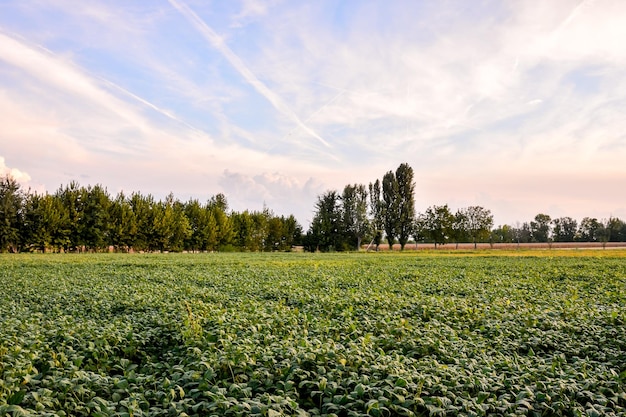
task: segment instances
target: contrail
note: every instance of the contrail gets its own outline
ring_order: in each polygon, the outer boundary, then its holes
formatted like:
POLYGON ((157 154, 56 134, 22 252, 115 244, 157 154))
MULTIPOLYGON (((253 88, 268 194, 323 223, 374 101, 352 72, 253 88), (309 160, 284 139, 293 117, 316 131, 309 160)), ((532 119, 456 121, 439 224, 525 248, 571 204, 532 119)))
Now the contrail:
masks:
POLYGON ((189 22, 193 24, 196 28, 214 48, 218 50, 228 61, 244 78, 254 88, 272 104, 277 110, 290 118, 301 128, 306 132, 315 138, 326 147, 330 148, 332 146, 313 130, 306 125, 283 101, 283 100, 261 81, 254 74, 236 54, 224 43, 223 39, 194 12, 187 6, 177 0, 169 0, 169 3, 179 11, 189 22))
POLYGON ((0 58, 29 72, 36 77, 61 88, 65 91, 71 91, 92 101, 110 110, 129 121, 139 126, 143 125, 142 120, 135 117, 131 112, 121 108, 114 100, 120 100, 115 94, 104 88, 102 84, 115 89, 161 114, 199 133, 207 134, 201 130, 187 123, 176 116, 113 82, 103 77, 94 74, 85 68, 73 63, 68 64, 58 58, 57 54, 41 45, 31 44, 18 40, 21 37, 13 35, 9 36, 0 32, 0 49, 5 45, 7 51, 18 51, 13 54, 3 54, 0 58))
POLYGON ((561 24, 556 28, 555 33, 566 27, 572 21, 581 13, 582 13, 583 9, 591 7, 596 0, 583 0, 578 4, 561 24))
POLYGON ((118 90, 148 107, 165 116, 197 132, 203 134, 207 134, 202 130, 197 128, 181 119, 175 115, 159 107, 145 99, 127 90, 119 85, 112 82, 106 79, 101 77, 96 77, 111 87, 112 87, 118 90))

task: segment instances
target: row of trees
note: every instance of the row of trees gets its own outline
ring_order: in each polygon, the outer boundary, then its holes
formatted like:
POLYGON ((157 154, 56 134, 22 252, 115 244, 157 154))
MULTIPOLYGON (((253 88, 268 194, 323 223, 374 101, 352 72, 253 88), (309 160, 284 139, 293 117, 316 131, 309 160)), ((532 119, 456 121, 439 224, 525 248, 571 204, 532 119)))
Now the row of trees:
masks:
POLYGON ((276 216, 270 210, 237 212, 229 210, 225 195, 217 193, 204 204, 195 199, 181 203, 171 194, 162 201, 136 192, 127 197, 123 192, 112 198, 101 185, 83 187, 75 182, 62 186, 54 194, 24 192, 12 177, 0 177, 0 251, 101 251, 112 247, 119 251, 224 251, 228 250, 257 251, 288 250, 301 243, 309 251, 325 251, 358 250, 364 242, 378 249, 384 238, 391 247, 397 241, 403 250, 411 238, 415 243, 428 242, 437 245, 465 242, 516 243, 543 242, 626 242, 626 223, 614 217, 604 220, 586 217, 579 223, 570 217, 552 218, 545 214, 539 214, 530 222, 493 227, 493 216, 489 210, 479 206, 472 206, 452 212, 448 205, 430 206, 422 213, 416 213, 414 174, 409 164, 402 164, 394 171, 388 171, 381 179, 367 185, 351 184, 345 186, 342 193, 332 190, 318 196, 310 227, 305 236, 294 216, 276 216))
POLYGON ((366 186, 362 184, 347 184, 341 193, 335 190, 328 191, 317 197, 312 224, 303 240, 305 249, 310 251, 359 250, 363 241, 369 241, 377 250, 385 238, 390 248, 397 241, 403 250, 408 241, 434 243, 435 247, 449 243, 472 242, 475 248, 479 242, 499 243, 564 242, 597 242, 626 241, 626 223, 617 218, 600 221, 586 216, 579 225, 571 216, 552 219, 549 215, 539 214, 531 221, 515 226, 505 225, 494 228, 492 211, 480 206, 472 206, 452 211, 447 204, 430 206, 422 213, 415 213, 415 194, 412 168, 407 164, 401 164, 395 172, 389 171, 379 180, 366 186))
POLYGON ((414 194, 413 169, 407 164, 401 164, 395 172, 391 171, 387 172, 381 181, 377 180, 368 187, 362 184, 350 184, 345 186, 341 194, 334 190, 327 191, 318 197, 312 222, 304 240, 305 249, 311 251, 319 250, 325 251, 359 249, 363 240, 371 238, 377 248, 385 236, 391 246, 397 239, 403 248, 410 239, 415 211, 414 204, 414 194))
POLYGON ((176 200, 172 193, 163 200, 156 201, 153 196, 136 193, 127 196, 122 192, 112 198, 101 185, 84 187, 75 182, 62 186, 53 194, 43 194, 24 192, 12 177, 0 177, 0 251, 96 251, 107 250, 112 247, 119 251, 208 251, 227 250, 260 251, 288 250, 294 245, 301 244, 302 228, 293 216, 277 216, 268 209, 257 211, 229 212, 226 197, 221 193, 202 203, 195 199, 184 203, 176 200))
POLYGON ((359 249, 363 240, 368 240, 378 249, 384 238, 390 247, 397 241, 403 249, 411 237, 415 242, 428 241, 443 245, 450 240, 477 242, 488 237, 493 225, 493 217, 489 210, 476 206, 458 210, 456 214, 452 213, 447 205, 430 207, 423 213, 415 213, 415 187, 413 169, 404 162, 395 171, 388 171, 382 178, 366 186, 362 184, 350 184, 345 186, 341 194, 334 190, 328 191, 318 197, 312 224, 304 239, 305 249, 325 251, 359 249))
POLYGON ((541 213, 536 215, 533 221, 521 223, 515 226, 503 225, 494 229, 490 236, 490 242, 519 243, 525 243, 536 242, 540 243, 563 242, 598 242, 602 243, 613 242, 626 242, 626 223, 615 216, 600 220, 590 217, 584 217, 580 223, 570 217, 561 217, 552 219, 549 215, 541 213))

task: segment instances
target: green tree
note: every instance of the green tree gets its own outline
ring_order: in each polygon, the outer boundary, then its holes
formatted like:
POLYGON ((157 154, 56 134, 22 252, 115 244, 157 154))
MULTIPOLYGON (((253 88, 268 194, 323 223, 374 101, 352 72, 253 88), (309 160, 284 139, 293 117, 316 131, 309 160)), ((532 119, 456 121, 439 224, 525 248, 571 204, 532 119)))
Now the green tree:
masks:
POLYGON ((22 227, 23 201, 24 197, 19 184, 12 176, 8 176, 0 177, 0 251, 4 252, 8 251, 13 252, 18 252, 20 245, 20 231, 22 227))
POLYGON ((495 243, 513 243, 515 240, 515 233, 514 228, 508 225, 501 225, 496 228, 492 230, 490 240, 495 243))
POLYGON ((398 192, 397 197, 398 201, 396 205, 398 212, 397 227, 396 232, 402 251, 411 236, 414 223, 415 213, 415 205, 414 192, 415 186, 413 169, 407 164, 403 162, 397 169, 395 174, 398 192))
POLYGON ((33 193, 27 195, 24 207, 24 234, 25 244, 29 250, 38 250, 45 253, 48 249, 56 250, 60 250, 68 244, 67 237, 64 227, 68 222, 67 217, 67 212, 59 199, 54 195, 33 193))
POLYGON ((422 242, 428 238, 426 219, 424 214, 417 214, 415 218, 414 217, 413 230, 412 234, 415 244, 415 249, 418 249, 418 242, 422 242))
POLYGON ((593 242, 597 241, 598 233, 599 228, 600 230, 600 224, 596 218, 584 217, 581 222, 578 231, 578 240, 585 242, 593 242))
POLYGON ((453 233, 454 216, 451 212, 447 204, 442 206, 430 206, 421 217, 424 225, 424 232, 428 239, 435 243, 435 250, 438 244, 443 245, 449 241, 453 233))
POLYGON ((551 237, 551 218, 549 215, 540 213, 535 216, 534 221, 531 221, 530 225, 532 236, 533 241, 538 242, 544 243, 549 241, 551 237))
MULTIPOLYGON (((184 206, 185 216, 187 217, 189 224, 191 233, 184 243, 187 250, 194 252, 208 250, 209 242, 209 237, 212 231, 209 229, 210 217, 210 211, 201 205, 197 199, 192 199, 184 206)), ((214 218, 212 228, 215 229, 214 218)))
POLYGON ((173 214, 172 222, 173 221, 169 243, 169 251, 180 252, 184 249, 184 243, 188 240, 192 233, 188 218, 186 217, 184 208, 185 208, 184 204, 177 200, 174 200, 172 204, 173 214))
POLYGON ((626 232, 626 223, 616 217, 610 217, 607 222, 608 223, 604 226, 608 229, 609 239, 610 242, 621 242, 626 240, 626 234, 623 232, 626 232))
POLYGON ((84 245, 83 238, 81 231, 81 226, 83 219, 83 199, 86 194, 84 188, 79 185, 76 181, 71 181, 68 185, 60 187, 54 195, 61 203, 66 213, 63 217, 64 223, 61 227, 60 233, 64 236, 63 241, 65 242, 64 251, 81 251, 84 245))
POLYGON ((374 182, 369 184, 369 199, 370 220, 373 237, 372 241, 375 245, 376 251, 378 251, 380 243, 382 242, 384 227, 384 213, 383 204, 381 200, 381 184, 379 179, 374 182))
POLYGON ((122 250, 128 252, 135 242, 137 231, 137 224, 136 217, 128 200, 123 192, 120 192, 112 202, 109 207, 109 239, 108 243, 114 247, 116 251, 122 250))
POLYGON ((306 243, 307 249, 312 251, 319 250, 325 252, 330 251, 343 250, 342 214, 341 212, 340 197, 336 191, 328 191, 317 198, 316 209, 307 237, 306 243))
POLYGON ((468 218, 465 210, 459 209, 454 215, 454 220, 452 226, 452 232, 451 239, 455 242, 457 250, 459 242, 468 240, 469 235, 468 228, 468 218))
POLYGON ((383 176, 382 187, 382 202, 383 224, 386 238, 389 246, 389 250, 392 250, 394 244, 396 239, 396 234, 399 228, 399 209, 398 205, 399 201, 398 194, 398 183, 395 175, 393 171, 389 171, 383 176))
POLYGON ((81 242, 88 250, 97 251, 106 248, 109 241, 109 212, 110 198, 106 189, 99 185, 92 186, 94 187, 81 188, 81 197, 80 197, 82 213, 80 219, 79 229, 81 242))
POLYGON ((228 204, 225 196, 220 193, 211 198, 208 203, 207 208, 211 213, 211 215, 215 221, 215 237, 216 245, 213 250, 223 250, 227 249, 232 245, 235 234, 233 223, 227 213, 228 209, 228 204))
POLYGON ((489 238, 491 230, 493 226, 493 217, 490 210, 484 208, 479 206, 471 206, 463 210, 463 211, 467 220, 467 232, 471 238, 475 249, 476 249, 478 241, 485 240, 489 238))
POLYGON ((367 217, 367 191, 364 185, 361 184, 345 185, 341 198, 342 204, 343 227, 347 235, 351 237, 355 243, 356 251, 360 250, 362 240, 369 231, 369 221, 367 217))
POLYGON ((301 226, 293 215, 289 215, 288 217, 281 216, 283 224, 283 231, 284 237, 282 243, 281 250, 291 250, 292 246, 298 245, 302 243, 303 231, 301 226))
POLYGON ((156 203, 153 196, 149 194, 144 196, 137 192, 131 194, 129 201, 131 208, 136 220, 137 230, 132 246, 134 250, 139 251, 153 250, 154 224, 155 207, 156 203))
POLYGON ((578 227, 576 220, 570 217, 560 217, 552 220, 552 228, 553 240, 556 242, 572 242, 575 240, 576 234, 578 227))

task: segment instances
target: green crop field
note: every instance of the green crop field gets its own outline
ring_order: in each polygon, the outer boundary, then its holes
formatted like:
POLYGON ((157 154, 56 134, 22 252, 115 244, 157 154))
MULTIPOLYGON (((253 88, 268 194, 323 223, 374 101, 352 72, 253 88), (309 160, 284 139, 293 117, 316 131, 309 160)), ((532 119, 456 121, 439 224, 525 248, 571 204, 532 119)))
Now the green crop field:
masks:
POLYGON ((626 251, 567 251, 496 253, 312 254, 0 255, 0 415, 126 416, 231 415, 271 416, 520 415, 545 416, 626 415, 626 251))

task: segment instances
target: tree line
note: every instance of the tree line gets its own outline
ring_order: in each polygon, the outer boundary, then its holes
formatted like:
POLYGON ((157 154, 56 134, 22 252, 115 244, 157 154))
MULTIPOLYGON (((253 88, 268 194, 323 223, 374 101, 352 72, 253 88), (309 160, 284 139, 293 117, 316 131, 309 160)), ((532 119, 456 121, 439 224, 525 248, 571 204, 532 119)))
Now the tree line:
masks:
POLYGON ((75 182, 62 186, 53 194, 24 191, 14 178, 0 176, 0 252, 52 251, 57 252, 105 251, 113 248, 117 251, 285 251, 301 243, 302 229, 294 216, 278 216, 266 208, 261 211, 229 211, 226 196, 218 193, 203 204, 195 198, 185 202, 178 201, 171 192, 164 200, 156 200, 152 195, 135 192, 127 196, 122 192, 113 197, 100 185, 84 187, 75 182))
POLYGON ((545 214, 539 214, 531 221, 516 225, 502 225, 494 228, 493 216, 490 210, 480 206, 472 206, 452 211, 447 204, 430 206, 422 213, 415 212, 415 189, 413 169, 404 162, 395 171, 388 171, 382 179, 368 184, 347 184, 341 193, 336 190, 330 190, 318 196, 311 225, 303 239, 305 249, 311 251, 327 251, 360 250, 363 241, 378 250, 385 239, 390 250, 396 242, 404 249, 410 238, 416 245, 420 242, 438 245, 465 243, 473 243, 476 249, 478 243, 528 243, 577 242, 626 242, 626 223, 615 217, 604 220, 586 217, 579 223, 570 217, 552 218, 545 214))
POLYGON ((626 223, 615 216, 602 220, 585 216, 580 223, 570 217, 551 218, 548 214, 539 213, 529 222, 494 227, 492 211, 480 206, 472 206, 452 211, 447 204, 430 206, 421 214, 415 211, 415 186, 413 169, 405 163, 369 184, 347 184, 342 191, 330 190, 318 196, 313 211, 313 219, 306 234, 293 215, 279 217, 266 207, 261 211, 229 211, 225 194, 217 194, 203 204, 195 198, 183 203, 170 194, 163 201, 137 192, 126 195, 122 192, 113 197, 100 185, 84 187, 73 181, 51 194, 41 194, 22 190, 17 181, 9 176, 0 177, 0 252, 49 251, 60 252, 117 250, 125 251, 287 251, 300 244, 308 251, 334 251, 359 250, 364 244, 377 250, 385 240, 391 249, 396 242, 403 250, 408 242, 439 245, 465 243, 505 243, 600 242, 626 242, 626 223))

